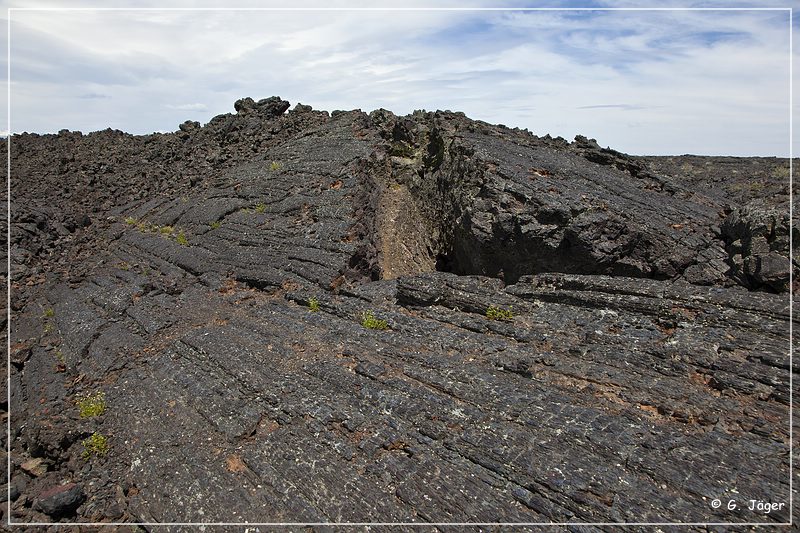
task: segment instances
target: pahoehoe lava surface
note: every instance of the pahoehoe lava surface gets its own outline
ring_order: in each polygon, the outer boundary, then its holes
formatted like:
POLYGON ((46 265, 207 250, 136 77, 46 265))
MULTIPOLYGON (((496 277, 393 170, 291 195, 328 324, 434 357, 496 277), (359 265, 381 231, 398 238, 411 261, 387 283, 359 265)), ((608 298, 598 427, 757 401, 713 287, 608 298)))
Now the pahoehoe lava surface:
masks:
MULTIPOLYGON (((747 522, 774 524, 789 521, 790 273, 799 258, 790 256, 788 160, 775 158, 631 157, 579 136, 573 142, 468 119, 463 113, 419 111, 401 118, 386 110, 322 112, 276 98, 237 100, 234 114, 218 115, 206 125, 186 121, 175 133, 135 136, 116 131, 11 137, 11 220, 1 221, 11 234, 10 406, 0 394, 10 425, 10 499, 3 515, 15 522, 365 522, 470 523, 747 522), (747 509, 750 500, 774 503, 769 513, 747 509), (363 315, 370 312, 386 329, 364 327, 363 315)), ((614 531, 614 526, 578 526, 575 531, 614 531)))

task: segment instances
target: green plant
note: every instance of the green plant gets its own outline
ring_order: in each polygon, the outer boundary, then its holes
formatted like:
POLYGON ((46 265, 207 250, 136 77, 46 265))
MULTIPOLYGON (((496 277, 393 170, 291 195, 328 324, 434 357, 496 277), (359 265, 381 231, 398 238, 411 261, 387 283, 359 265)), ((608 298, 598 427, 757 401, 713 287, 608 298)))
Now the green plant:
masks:
POLYGON ((393 156, 408 158, 413 158, 415 154, 413 148, 404 142, 400 141, 396 141, 392 143, 389 153, 393 156))
POLYGON ((65 364, 65 358, 61 349, 57 348, 54 352, 54 354, 56 358, 61 364, 65 364))
POLYGON ((175 241, 179 244, 183 246, 187 246, 189 244, 188 240, 183 231, 180 231, 177 236, 175 241))
POLYGON ((157 229, 159 230, 159 231, 162 235, 167 236, 171 236, 174 232, 174 228, 171 226, 164 226, 157 229))
POLYGON ((487 309, 486 314, 486 318, 492 320, 498 320, 509 321, 513 319, 513 306, 506 310, 492 305, 487 309))
POLYGON ((371 329, 383 330, 387 329, 387 321, 375 318, 374 313, 370 310, 362 313, 361 318, 361 325, 366 328, 371 329))
POLYGON ((134 218, 132 217, 128 217, 123 221, 128 225, 137 225, 138 221, 134 218))
POLYGON ((221 226, 221 222, 222 221, 218 220, 211 223, 210 224, 210 228, 213 230, 219 229, 221 226))
POLYGON ((84 450, 82 454, 83 458, 88 460, 92 455, 101 456, 105 456, 109 449, 108 440, 105 436, 98 432, 94 432, 91 436, 81 442, 84 448, 84 450))
POLYGON ((79 414, 80 418, 87 418, 102 415, 106 409, 105 394, 101 391, 85 394, 79 397, 75 402, 79 409, 79 414))
POLYGON ((778 166, 774 167, 770 175, 775 178, 789 178, 790 170, 788 166, 778 166))
POLYGON ((54 331, 54 327, 52 323, 50 322, 46 322, 43 328, 43 333, 45 334, 49 334, 53 332, 54 331))
POLYGON ((282 165, 281 163, 276 161, 272 161, 270 165, 270 170, 273 171, 279 171, 282 169, 282 165))
POLYGON ((52 308, 48 308, 44 310, 43 315, 46 318, 53 318, 55 315, 54 309, 52 308))
POLYGON ((309 310, 312 312, 316 312, 320 311, 320 305, 318 299, 315 297, 311 297, 308 301, 309 310))
POLYGON ((267 206, 263 203, 258 203, 254 208, 255 212, 261 214, 265 212, 267 206))

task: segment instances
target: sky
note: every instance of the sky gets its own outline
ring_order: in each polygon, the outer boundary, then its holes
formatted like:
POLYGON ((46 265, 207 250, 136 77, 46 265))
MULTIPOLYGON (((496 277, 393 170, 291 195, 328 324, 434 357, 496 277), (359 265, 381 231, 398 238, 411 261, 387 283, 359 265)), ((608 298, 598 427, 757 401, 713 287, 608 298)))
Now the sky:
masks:
MULTIPOLYGON (((788 11, 616 11, 428 10, 419 8, 534 7, 530 2, 467 0, 372 2, 371 7, 403 6, 414 9, 399 11, 308 10, 304 11, 160 10, 17 10, 35 7, 165 7, 162 1, 57 2, 0 0, 0 33, 7 44, 10 6, 11 45, 2 56, 2 73, 11 62, 10 82, 2 87, 3 98, 10 92, 11 132, 51 133, 66 129, 88 132, 110 127, 137 134, 173 131, 186 119, 205 123, 218 114, 233 112, 233 102, 242 97, 264 98, 274 95, 325 110, 385 108, 402 115, 417 109, 464 111, 469 117, 569 139, 579 134, 594 138, 602 145, 632 154, 671 155, 683 154, 788 156, 790 148, 790 24, 788 11)), ((754 5, 741 2, 633 2, 588 0, 584 2, 536 2, 535 7, 737 7, 754 5)), ((246 0, 234 3, 239 7, 353 7, 359 3, 330 0, 255 2, 246 0)), ((211 7, 232 2, 179 2, 167 2, 172 7, 211 7)), ((758 7, 787 7, 789 2, 757 3, 758 7)), ((0 130, 10 131, 3 111, 0 130)), ((800 26, 800 12, 794 18, 794 34, 800 26)), ((794 62, 794 86, 798 85, 798 64, 794 62)))

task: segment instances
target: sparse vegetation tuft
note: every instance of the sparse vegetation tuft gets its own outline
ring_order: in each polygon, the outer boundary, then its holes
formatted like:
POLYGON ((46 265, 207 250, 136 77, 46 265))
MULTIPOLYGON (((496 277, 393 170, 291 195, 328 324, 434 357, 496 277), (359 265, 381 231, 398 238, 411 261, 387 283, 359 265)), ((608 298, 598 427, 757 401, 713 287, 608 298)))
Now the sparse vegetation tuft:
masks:
POLYGON ((413 158, 415 154, 414 149, 403 141, 397 141, 392 143, 389 153, 392 156, 407 158, 413 158))
POLYGON ((124 221, 127 225, 131 225, 134 226, 138 224, 138 220, 132 217, 126 217, 124 221))
POLYGON ((490 306, 486 312, 486 318, 490 320, 494 320, 509 321, 513 320, 513 306, 506 310, 499 307, 494 306, 490 306))
POLYGON ((318 299, 315 297, 311 297, 308 301, 309 311, 314 312, 316 312, 320 311, 320 305, 318 299))
POLYGON ((79 397, 75 402, 79 409, 79 414, 80 418, 88 418, 102 415, 106 409, 105 394, 101 391, 85 394, 79 397))
POLYGON ((258 203, 254 208, 255 212, 261 214, 265 212, 267 206, 263 203, 258 203))
POLYGON ((771 176, 774 178, 783 178, 788 179, 790 174, 790 170, 789 166, 777 166, 772 169, 771 176))
POLYGON ((102 456, 106 455, 109 449, 108 440, 105 436, 98 432, 94 432, 91 436, 81 442, 84 448, 82 455, 84 459, 88 459, 93 456, 102 456))
POLYGON ((222 221, 218 220, 211 223, 210 224, 210 228, 213 230, 219 229, 221 226, 221 222, 222 221))
POLYGON ((52 308, 48 308, 44 310, 43 315, 46 318, 53 318, 55 315, 54 309, 52 308))
POLYGON ((377 319, 374 314, 371 310, 362 313, 361 318, 361 325, 366 328, 370 329, 385 330, 388 326, 386 320, 377 319))
POLYGON ((142 221, 137 222, 135 219, 130 219, 130 224, 135 226, 138 230, 144 233, 156 233, 161 235, 166 238, 170 238, 174 237, 179 244, 184 245, 188 245, 188 241, 183 231, 173 226, 169 225, 162 226, 142 221))
POLYGON ((282 164, 281 163, 276 161, 272 161, 270 165, 270 170, 274 172, 279 171, 283 168, 282 164))

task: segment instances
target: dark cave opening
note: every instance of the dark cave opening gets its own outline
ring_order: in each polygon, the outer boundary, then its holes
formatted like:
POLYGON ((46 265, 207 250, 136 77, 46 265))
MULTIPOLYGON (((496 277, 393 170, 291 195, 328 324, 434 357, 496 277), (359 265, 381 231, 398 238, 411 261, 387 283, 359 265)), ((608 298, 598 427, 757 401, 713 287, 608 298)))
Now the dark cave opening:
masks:
POLYGON ((436 260, 435 267, 436 271, 452 273, 459 273, 454 270, 454 266, 453 261, 450 255, 441 253, 437 255, 436 260))
POLYGON ((465 249, 455 248, 448 253, 437 254, 435 267, 437 271, 451 273, 461 276, 476 275, 497 278, 508 284, 516 283, 521 276, 530 273, 510 264, 506 257, 494 254, 490 251, 477 251, 469 247, 465 249))
POLYGON ((536 235, 530 236, 523 235, 515 225, 510 228, 495 223, 491 227, 491 233, 471 231, 474 227, 468 218, 456 227, 446 247, 437 254, 435 266, 437 271, 447 272, 461 276, 476 275, 500 279, 506 285, 516 284, 521 277, 549 272, 557 272, 579 274, 608 274, 615 273, 606 265, 599 264, 592 256, 591 250, 574 240, 573 236, 567 233, 560 240, 554 241, 536 235))

